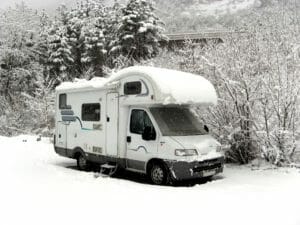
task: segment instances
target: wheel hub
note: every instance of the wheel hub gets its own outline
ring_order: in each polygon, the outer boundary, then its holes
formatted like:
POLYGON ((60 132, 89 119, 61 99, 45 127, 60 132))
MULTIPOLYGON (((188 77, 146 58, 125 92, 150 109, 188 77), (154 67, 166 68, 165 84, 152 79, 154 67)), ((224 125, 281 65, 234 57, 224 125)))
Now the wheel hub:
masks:
POLYGON ((152 174, 152 179, 154 182, 154 183, 158 184, 162 183, 162 182, 164 178, 164 173, 162 169, 158 167, 157 167, 153 169, 152 174))

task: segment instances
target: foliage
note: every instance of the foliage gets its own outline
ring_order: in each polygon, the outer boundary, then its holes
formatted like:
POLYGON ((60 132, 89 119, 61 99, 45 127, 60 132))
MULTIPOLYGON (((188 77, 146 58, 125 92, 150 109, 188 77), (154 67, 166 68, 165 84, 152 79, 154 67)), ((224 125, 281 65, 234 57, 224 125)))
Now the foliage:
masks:
POLYGON ((178 69, 202 75, 212 81, 217 90, 219 98, 218 107, 210 108, 205 114, 201 106, 198 110, 199 114, 205 119, 215 137, 223 144, 227 161, 245 164, 257 157, 261 157, 276 165, 285 165, 293 162, 296 149, 296 142, 299 137, 299 112, 300 70, 299 26, 296 22, 293 13, 282 14, 275 6, 275 9, 266 8, 263 15, 253 12, 251 17, 241 21, 241 28, 245 33, 236 34, 225 40, 223 44, 202 46, 198 47, 193 43, 187 40, 185 48, 178 50, 174 53, 165 52, 153 60, 146 62, 147 64, 178 69))
POLYGON ((40 99, 36 96, 36 91, 39 87, 39 80, 43 80, 43 67, 40 63, 39 59, 39 55, 36 49, 36 44, 38 40, 39 17, 37 13, 28 7, 23 3, 17 4, 15 8, 10 8, 1 14, 0 27, 1 31, 0 36, 1 41, 0 48, 0 108, 1 106, 0 115, 1 124, 0 134, 10 135, 18 133, 31 132, 35 126, 44 127, 39 119, 43 119, 36 110, 40 99))
MULTIPOLYGON (((125 67, 129 65, 129 60, 116 49, 124 47, 119 42, 119 37, 123 35, 119 25, 122 21, 126 7, 115 2, 111 7, 104 6, 101 0, 85 0, 77 3, 76 8, 70 9, 65 5, 58 7, 56 18, 51 18, 43 11, 39 13, 29 8, 23 3, 17 4, 15 8, 10 8, 0 13, 0 87, 0 117, 1 121, 8 121, 1 127, 0 132, 9 135, 21 132, 46 132, 44 128, 49 131, 52 127, 53 100, 54 96, 53 89, 62 81, 72 80, 77 77, 85 77, 89 79, 95 76, 101 76, 110 73, 112 69, 125 67)), ((145 51, 147 47, 152 48, 158 43, 149 44, 158 33, 158 28, 154 26, 150 27, 151 23, 155 24, 159 20, 154 16, 152 4, 145 3, 146 8, 141 11, 143 15, 141 23, 147 22, 148 30, 144 32, 153 39, 148 38, 143 49, 146 55, 154 50, 145 51)), ((139 11, 140 9, 133 9, 139 11)))

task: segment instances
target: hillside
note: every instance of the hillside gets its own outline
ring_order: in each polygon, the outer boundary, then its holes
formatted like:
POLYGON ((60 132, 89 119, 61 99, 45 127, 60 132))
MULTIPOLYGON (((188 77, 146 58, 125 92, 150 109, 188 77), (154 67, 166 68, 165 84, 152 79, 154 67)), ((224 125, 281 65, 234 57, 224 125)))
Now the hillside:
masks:
MULTIPOLYGON (((286 12, 291 9, 299 14, 300 8, 300 1, 288 0, 284 1, 276 0, 153 0, 158 15, 165 24, 166 33, 191 32, 198 32, 204 29, 220 29, 224 28, 233 29, 240 26, 244 20, 250 20, 258 15, 263 17, 266 11, 277 12, 280 10, 286 12)), ((125 5, 128 0, 116 0, 125 5)), ((108 5, 112 3, 112 1, 104 1, 108 5)))
POLYGON ((225 28, 234 29, 241 25, 242 21, 247 20, 251 21, 251 17, 257 18, 257 15, 263 17, 266 12, 275 12, 282 11, 283 13, 289 10, 294 10, 296 15, 299 14, 300 8, 300 1, 289 0, 285 1, 273 0, 173 0, 156 0, 157 15, 165 22, 167 32, 175 33, 178 32, 198 32, 204 29, 212 29, 225 28), (251 15, 255 14, 255 16, 251 15))
MULTIPOLYGON (((282 10, 284 12, 286 9, 291 8, 299 15, 300 5, 300 1, 290 0, 285 1, 273 0, 153 0, 158 15, 165 24, 166 33, 191 32, 198 32, 204 29, 234 28, 240 25, 241 21, 250 17, 252 13, 263 15, 265 10, 272 11, 282 10)), ((40 10, 45 9, 50 15, 54 15, 58 6, 63 3, 67 5, 70 9, 76 5, 77 0, 53 0, 43 3, 37 0, 23 0, 29 7, 40 10)), ((103 0, 105 5, 111 5, 116 1, 125 5, 128 0, 117 0, 113 1, 109 0, 103 0)), ((9 5, 8 0, 0 3, 0 9, 9 5)))

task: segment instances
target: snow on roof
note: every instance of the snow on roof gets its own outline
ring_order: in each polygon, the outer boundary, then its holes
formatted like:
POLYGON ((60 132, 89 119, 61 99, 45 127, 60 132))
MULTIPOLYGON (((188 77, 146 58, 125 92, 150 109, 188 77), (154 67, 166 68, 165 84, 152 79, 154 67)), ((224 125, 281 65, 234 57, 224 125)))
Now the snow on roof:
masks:
POLYGON ((153 67, 141 66, 134 66, 122 70, 114 74, 108 78, 95 78, 89 81, 85 80, 78 80, 72 83, 68 82, 63 83, 55 89, 58 91, 74 89, 93 88, 104 88, 109 85, 131 75, 139 75, 144 77, 152 83, 154 90, 155 100, 165 104, 187 104, 198 103, 217 104, 217 94, 212 84, 206 79, 199 75, 173 70, 153 67))
POLYGON ((138 74, 143 75, 147 78, 152 81, 153 85, 156 90, 155 94, 161 96, 156 96, 156 99, 160 99, 164 104, 169 104, 173 103, 175 104, 198 103, 208 103, 217 104, 217 97, 216 92, 212 84, 206 79, 201 76, 174 70, 153 67, 139 66, 131 67, 122 70, 115 76, 119 78, 131 74, 138 74))
POLYGON ((56 87, 56 91, 61 91, 72 90, 90 88, 101 88, 107 83, 108 83, 109 78, 98 77, 96 77, 90 80, 82 79, 78 79, 76 78, 74 82, 64 82, 58 86, 56 87))

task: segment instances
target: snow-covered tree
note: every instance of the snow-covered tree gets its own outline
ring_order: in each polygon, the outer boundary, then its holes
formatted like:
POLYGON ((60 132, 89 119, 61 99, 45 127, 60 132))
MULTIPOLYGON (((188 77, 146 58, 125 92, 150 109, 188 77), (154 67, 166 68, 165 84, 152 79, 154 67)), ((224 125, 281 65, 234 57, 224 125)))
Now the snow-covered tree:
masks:
POLYGON ((62 80, 69 80, 71 75, 70 75, 69 71, 71 71, 71 67, 72 67, 74 60, 72 57, 71 47, 69 44, 68 38, 66 36, 66 29, 63 27, 58 27, 55 25, 53 25, 50 30, 49 35, 49 61, 51 73, 58 77, 62 80))
POLYGON ((67 35, 68 40, 68 44, 69 44, 71 48, 72 56, 74 60, 72 71, 74 73, 73 76, 77 76, 82 72, 83 68, 82 61, 81 62, 83 51, 84 53, 84 42, 83 29, 85 25, 85 19, 88 18, 91 8, 91 4, 90 6, 89 1, 87 1, 84 5, 83 1, 82 3, 77 3, 77 7, 68 12, 69 18, 69 20, 65 26, 67 30, 66 37, 67 35))
POLYGON ((21 4, 16 4, 15 7, 9 8, 1 12, 0 17, 0 41, 4 44, 2 45, 8 46, 14 48, 23 48, 23 49, 32 47, 36 38, 39 25, 39 19, 38 21, 39 16, 37 12, 30 8, 23 2, 19 3, 21 4))
POLYGON ((23 3, 19 4, 16 4, 15 8, 10 8, 2 12, 0 16, 1 17, 0 24, 1 29, 0 36, 0 67, 1 65, 0 74, 1 78, 0 83, 1 89, 4 93, 4 96, 10 100, 13 100, 15 95, 14 93, 15 89, 30 92, 34 85, 37 74, 37 67, 34 46, 37 38, 38 16, 36 12, 28 7, 23 3))
POLYGON ((49 50, 49 35, 50 29, 52 26, 52 22, 51 20, 45 11, 42 11, 42 12, 39 19, 40 19, 40 24, 39 28, 38 33, 39 34, 36 42, 34 50, 36 55, 37 60, 39 63, 43 68, 43 74, 42 78, 43 78, 45 84, 47 84, 52 79, 56 79, 56 75, 51 77, 50 70, 49 58, 51 53, 49 50))
POLYGON ((103 31, 105 38, 105 48, 107 52, 107 54, 106 65, 111 68, 113 68, 116 66, 119 56, 120 58, 120 53, 118 45, 118 38, 119 33, 118 32, 120 22, 121 24, 122 12, 122 8, 123 6, 121 5, 116 1, 112 7, 107 7, 104 11, 104 16, 102 16, 103 20, 102 19, 103 23, 102 23, 104 27, 103 31))
POLYGON ((139 61, 143 59, 148 59, 153 57, 158 54, 159 48, 159 41, 164 37, 162 33, 163 29, 161 25, 163 24, 155 14, 153 5, 151 1, 141 0, 130 0, 127 4, 122 10, 122 16, 121 23, 120 27, 118 31, 119 39, 119 49, 122 54, 130 59, 134 60, 139 61))
POLYGON ((93 2, 93 6, 89 12, 89 17, 85 18, 85 24, 82 30, 82 36, 84 39, 83 43, 84 49, 82 54, 81 61, 85 67, 89 69, 96 76, 103 76, 103 68, 106 63, 107 53, 107 41, 105 35, 110 32, 106 30, 108 29, 106 24, 107 20, 107 10, 105 6, 100 2, 93 2))
POLYGON ((90 26, 85 27, 84 35, 85 39, 84 41, 85 51, 81 60, 85 64, 89 66, 93 69, 95 76, 103 76, 103 67, 105 63, 106 57, 107 52, 105 48, 105 38, 100 24, 96 25, 92 24, 91 28, 90 26))
MULTIPOLYGON (((68 78, 80 77, 85 70, 91 67, 95 75, 102 75, 102 68, 105 63, 107 42, 106 44, 105 41, 104 32, 107 27, 106 22, 109 20, 106 17, 106 10, 101 0, 86 0, 81 2, 78 2, 76 7, 70 10, 68 10, 63 4, 59 9, 59 15, 58 19, 55 23, 55 26, 60 30, 64 30, 60 36, 64 39, 66 44, 71 53, 70 55, 73 61, 74 62, 69 61, 68 73, 72 74, 68 78)), ((106 30, 106 34, 110 34, 110 32, 106 30)))

